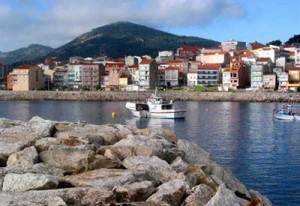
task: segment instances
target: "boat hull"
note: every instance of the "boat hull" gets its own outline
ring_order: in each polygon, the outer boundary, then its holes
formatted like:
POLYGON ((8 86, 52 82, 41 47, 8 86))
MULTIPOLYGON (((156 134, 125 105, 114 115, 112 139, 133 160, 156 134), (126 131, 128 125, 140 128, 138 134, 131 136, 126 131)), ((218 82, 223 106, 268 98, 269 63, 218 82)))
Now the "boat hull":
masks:
POLYGON ((279 114, 275 114, 274 116, 276 119, 283 120, 293 120, 296 118, 292 115, 279 114))
POLYGON ((136 103, 128 102, 127 102, 125 107, 128 109, 129 109, 133 116, 143 118, 150 118, 169 119, 178 119, 185 118, 186 109, 171 109, 160 111, 152 111, 142 110, 140 111, 136 110, 136 103))

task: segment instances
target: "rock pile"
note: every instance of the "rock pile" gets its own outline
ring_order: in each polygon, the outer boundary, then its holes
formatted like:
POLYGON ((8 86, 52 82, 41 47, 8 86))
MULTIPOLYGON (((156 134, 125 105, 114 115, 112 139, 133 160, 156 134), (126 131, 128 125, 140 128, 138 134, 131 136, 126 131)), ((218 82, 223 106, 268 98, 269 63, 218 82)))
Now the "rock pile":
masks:
POLYGON ((194 143, 184 140, 178 140, 172 131, 157 128, 137 129, 130 128, 124 125, 94 125, 82 123, 56 122, 34 117, 28 122, 14 121, 6 119, 0 119, 0 188, 2 188, 0 195, 1 206, 10 206, 17 205, 32 206, 97 205, 140 205, 145 206, 168 205, 184 205, 188 206, 215 205, 229 206, 242 205, 271 205, 269 200, 255 191, 249 190, 228 170, 222 167, 212 160, 210 155, 194 143))

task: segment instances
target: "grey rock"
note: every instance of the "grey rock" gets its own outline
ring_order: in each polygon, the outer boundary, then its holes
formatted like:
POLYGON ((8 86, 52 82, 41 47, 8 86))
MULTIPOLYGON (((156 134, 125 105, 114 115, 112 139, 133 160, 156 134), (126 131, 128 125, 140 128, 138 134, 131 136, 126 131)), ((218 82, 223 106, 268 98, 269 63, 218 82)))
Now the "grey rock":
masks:
POLYGON ((135 182, 136 180, 134 176, 129 170, 115 169, 97 169, 99 170, 94 170, 75 175, 66 176, 61 179, 63 181, 76 187, 87 187, 107 188, 112 189, 113 187, 131 183, 135 182))
POLYGON ((11 154, 8 159, 6 164, 8 167, 13 166, 28 166, 36 164, 38 161, 38 154, 35 147, 33 146, 26 148, 21 151, 11 154))
POLYGON ((206 205, 207 206, 216 206, 220 205, 225 206, 240 206, 238 199, 232 191, 226 188, 227 187, 223 184, 221 185, 220 185, 216 193, 210 200, 206 205))
POLYGON ((162 201, 167 203, 171 205, 177 206, 181 205, 181 203, 185 195, 186 191, 186 184, 184 180, 173 180, 163 184, 158 187, 158 191, 152 195, 146 200, 149 201, 162 201))
POLYGON ((34 144, 38 152, 40 152, 46 150, 52 145, 58 145, 59 143, 59 142, 57 138, 49 137, 44 137, 46 138, 39 139, 35 141, 35 144, 34 144))
POLYGON ((58 145, 58 146, 51 145, 48 150, 42 151, 39 155, 41 161, 46 163, 54 167, 56 167, 64 170, 68 173, 76 173, 85 171, 91 169, 95 169, 90 166, 94 163, 96 156, 94 151, 70 147, 62 146, 58 145))
POLYGON ((197 165, 192 165, 194 166, 189 166, 187 170, 186 170, 184 174, 185 174, 186 180, 190 188, 200 184, 204 184, 208 186, 214 191, 216 191, 219 185, 207 174, 206 173, 201 167, 197 165))
POLYGON ((157 183, 162 183, 167 182, 171 180, 178 179, 184 179, 184 176, 180 174, 176 173, 176 171, 165 161, 155 156, 153 157, 136 156, 134 157, 130 157, 126 158, 123 162, 123 164, 126 168, 130 170, 136 175, 138 175, 142 177, 142 179, 147 179, 151 181, 153 181, 157 183))
POLYGON ((133 202, 146 201, 146 200, 149 196, 155 192, 155 186, 153 182, 147 181, 143 181, 141 182, 137 182, 130 184, 118 186, 113 189, 116 196, 116 200, 119 202, 133 202))
POLYGON ((3 176, 3 177, 7 174, 11 173, 20 174, 30 173, 39 174, 51 175, 58 176, 63 176, 65 172, 64 170, 57 168, 54 167, 44 163, 39 163, 34 165, 28 166, 20 166, 6 167, 0 168, 0 177, 3 176))
POLYGON ((49 120, 45 120, 37 116, 34 116, 28 123, 30 128, 40 137, 49 137, 53 134, 52 133, 54 126, 54 122, 53 122, 49 120))
POLYGON ((212 163, 211 155, 200 147, 197 144, 186 140, 180 139, 177 143, 179 149, 183 151, 184 151, 185 155, 184 154, 183 160, 190 164, 209 165, 212 163))
POLYGON ((171 130, 159 127, 152 127, 154 128, 137 129, 133 130, 133 134, 140 135, 148 136, 150 138, 163 138, 174 144, 177 142, 177 138, 175 132, 171 130))
POLYGON ((190 195, 185 199, 185 206, 205 206, 210 199, 214 196, 215 192, 208 186, 204 184, 200 184, 200 185, 195 186, 192 190, 190 195))
POLYGON ((171 164, 172 168, 178 173, 182 172, 183 173, 187 170, 189 165, 180 157, 177 157, 171 164))
POLYGON ((7 174, 4 179, 3 186, 3 191, 15 191, 19 192, 31 190, 53 189, 57 187, 59 182, 57 177, 48 175, 38 174, 27 173, 25 174, 7 174))
POLYGON ((160 201, 148 201, 146 202, 126 202, 116 203, 110 204, 106 204, 106 206, 171 206, 170 204, 160 201))
POLYGON ((68 188, 60 189, 28 191, 20 193, 8 192, 4 192, 0 193, 1 206, 20 206, 18 205, 27 206, 46 206, 44 205, 53 206, 62 206, 66 205, 79 206, 85 205, 86 206, 90 206, 103 205, 108 204, 113 202, 113 193, 107 189, 95 188, 83 188, 80 187, 76 188, 68 188))

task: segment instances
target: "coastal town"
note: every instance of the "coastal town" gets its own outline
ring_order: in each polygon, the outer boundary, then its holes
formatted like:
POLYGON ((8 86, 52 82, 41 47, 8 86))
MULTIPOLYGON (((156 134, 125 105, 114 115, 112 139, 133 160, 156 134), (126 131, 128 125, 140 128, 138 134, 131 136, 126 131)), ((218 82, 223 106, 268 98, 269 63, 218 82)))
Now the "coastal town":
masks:
POLYGON ((82 57, 76 56, 70 57, 68 62, 61 60, 59 56, 55 57, 47 57, 44 62, 36 65, 21 65, 13 68, 4 64, 0 64, 0 84, 2 89, 17 91, 44 90, 67 90, 94 91, 98 90, 111 91, 132 91, 152 89, 158 87, 162 89, 180 89, 184 87, 201 90, 202 87, 208 87, 215 88, 216 91, 233 91, 237 90, 254 91, 260 90, 265 91, 294 91, 296 92, 300 90, 300 49, 299 45, 284 45, 280 46, 270 45, 265 45, 258 42, 248 43, 235 40, 221 42, 220 46, 204 48, 196 46, 184 45, 179 48, 175 51, 158 51, 158 57, 152 57, 148 55, 140 56, 126 56, 121 59, 112 59, 104 55, 97 57, 82 57))

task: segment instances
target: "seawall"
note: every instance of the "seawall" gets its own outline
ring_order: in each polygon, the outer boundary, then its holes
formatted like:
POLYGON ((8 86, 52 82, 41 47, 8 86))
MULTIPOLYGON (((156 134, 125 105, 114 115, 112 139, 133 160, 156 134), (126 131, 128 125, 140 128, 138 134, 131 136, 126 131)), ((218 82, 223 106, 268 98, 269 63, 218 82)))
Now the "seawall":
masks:
MULTIPOLYGON (((152 92, 114 92, 92 91, 26 91, 22 92, 20 91, 0 91, 0 100, 15 100, 13 101, 22 100, 59 100, 82 101, 133 101, 137 100, 141 101, 145 100, 145 97, 149 96, 152 92)), ((174 91, 169 91, 160 91, 159 94, 161 96, 168 99, 187 101, 219 101, 242 102, 294 102, 300 103, 300 93, 266 92, 202 92, 180 91, 182 90, 174 91)))
POLYGON ((40 206, 44 205, 77 206, 92 206, 99 205, 116 206, 120 205, 141 206, 189 206, 200 205, 213 206, 217 205, 228 206, 271 206, 272 204, 268 199, 256 191, 249 189, 233 175, 231 171, 216 163, 209 154, 196 144, 186 140, 178 139, 173 131, 160 128, 154 128, 138 129, 118 124, 95 125, 82 123, 60 122, 45 120, 37 116, 26 122, 4 119, 0 119, 0 206, 40 206))

